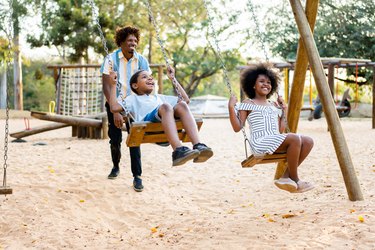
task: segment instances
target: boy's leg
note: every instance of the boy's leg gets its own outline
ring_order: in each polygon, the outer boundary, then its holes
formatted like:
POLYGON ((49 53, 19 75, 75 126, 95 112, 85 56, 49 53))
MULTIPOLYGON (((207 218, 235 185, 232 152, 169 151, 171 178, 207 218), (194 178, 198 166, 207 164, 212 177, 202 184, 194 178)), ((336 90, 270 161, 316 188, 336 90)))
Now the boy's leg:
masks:
POLYGON ((177 148, 182 146, 178 136, 177 129, 175 121, 173 108, 168 104, 162 104, 158 109, 158 114, 161 119, 162 126, 167 138, 173 149, 174 150, 177 148))
POLYGON ((175 111, 175 116, 181 119, 184 128, 187 134, 190 138, 192 142, 194 150, 198 150, 200 154, 194 159, 195 164, 196 163, 204 162, 206 161, 213 156, 213 152, 211 148, 208 147, 204 144, 200 142, 198 130, 195 120, 188 106, 185 102, 181 102, 176 105, 174 109, 175 111))
POLYGON ((180 102, 175 106, 174 111, 174 115, 178 118, 180 119, 187 134, 190 138, 192 142, 193 146, 194 145, 200 142, 199 140, 198 129, 194 118, 188 106, 185 102, 180 102))
POLYGON ((108 125, 108 135, 110 139, 110 144, 111 156, 113 164, 112 170, 108 176, 109 179, 113 179, 117 177, 120 171, 119 165, 121 157, 121 151, 122 133, 121 129, 117 128, 114 123, 114 119, 113 115, 110 110, 109 104, 107 102, 105 105, 107 113, 109 127, 108 125))

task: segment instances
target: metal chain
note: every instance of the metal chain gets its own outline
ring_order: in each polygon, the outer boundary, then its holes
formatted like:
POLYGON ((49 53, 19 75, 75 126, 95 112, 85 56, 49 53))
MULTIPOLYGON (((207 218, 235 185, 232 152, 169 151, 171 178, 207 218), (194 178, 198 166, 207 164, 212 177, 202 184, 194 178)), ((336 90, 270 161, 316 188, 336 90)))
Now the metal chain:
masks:
MULTIPOLYGON (((6 102, 6 113, 5 128, 4 149, 4 153, 3 174, 3 187, 6 187, 6 179, 7 175, 6 175, 8 164, 7 162, 8 158, 8 148, 9 126, 9 95, 10 97, 9 91, 10 85, 9 81, 7 81, 6 102)), ((7 34, 8 40, 8 52, 11 53, 12 49, 12 43, 13 31, 12 27, 13 11, 13 0, 9 0, 9 5, 10 9, 9 14, 9 21, 8 25, 9 29, 9 34, 7 34)), ((7 69, 6 69, 10 79, 9 67, 10 65, 10 55, 9 58, 5 56, 5 65, 7 65, 7 69)))
MULTIPOLYGON (((223 59, 218 40, 211 16, 209 11, 208 4, 206 0, 203 0, 205 9, 207 14, 209 26, 211 30, 211 33, 214 39, 218 56, 224 73, 224 77, 231 96, 233 95, 233 93, 230 81, 228 75, 227 71, 228 72, 223 59)), ((247 150, 247 144, 245 143, 248 143, 250 148, 250 142, 247 136, 244 126, 242 126, 241 129, 244 139, 245 148, 246 158, 248 157, 247 150)), ((243 123, 242 122, 240 118, 239 111, 237 105, 235 105, 235 110, 237 117, 240 122, 241 125, 243 123)))
POLYGON ((266 50, 264 38, 261 33, 259 26, 259 24, 254 8, 254 6, 251 0, 248 0, 247 6, 251 13, 256 27, 256 34, 259 41, 261 42, 261 46, 265 57, 267 62, 269 62, 269 58, 266 50))
MULTIPOLYGON (((99 11, 97 6, 95 5, 94 0, 88 0, 91 6, 92 12, 93 17, 98 31, 100 36, 100 38, 106 54, 106 59, 104 60, 108 60, 109 65, 113 70, 113 64, 110 58, 106 40, 101 26, 99 20, 99 11)), ((119 80, 117 80, 116 88, 117 92, 123 101, 124 98, 123 94, 119 80)), ((126 105, 124 105, 124 111, 126 116, 132 118, 134 121, 134 118, 131 113, 127 110, 126 105)), ((130 122, 128 118, 128 120, 130 126, 130 122)))
MULTIPOLYGON (((146 3, 148 11, 149 16, 151 21, 153 25, 157 36, 157 40, 161 49, 167 68, 167 71, 170 65, 166 52, 163 40, 160 37, 159 26, 153 15, 151 6, 150 1, 151 0, 147 0, 146 3)), ((178 88, 178 83, 176 78, 175 75, 172 79, 172 84, 173 84, 179 100, 183 100, 182 94, 178 88)))
POLYGON ((225 81, 230 93, 230 95, 233 95, 233 93, 230 81, 228 76, 227 69, 224 62, 220 48, 218 40, 215 29, 214 28, 212 22, 213 24, 212 18, 209 11, 208 4, 206 0, 203 0, 205 9, 207 14, 209 26, 211 30, 211 33, 214 39, 215 44, 217 53, 222 67, 223 68, 224 76, 225 81))

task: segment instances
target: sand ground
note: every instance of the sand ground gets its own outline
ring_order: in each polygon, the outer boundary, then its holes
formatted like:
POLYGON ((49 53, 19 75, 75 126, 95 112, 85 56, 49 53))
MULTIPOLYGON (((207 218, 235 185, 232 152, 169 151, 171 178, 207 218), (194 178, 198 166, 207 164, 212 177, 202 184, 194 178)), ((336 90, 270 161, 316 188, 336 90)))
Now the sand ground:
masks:
MULTIPOLYGON (((7 181, 15 194, 0 197, 0 249, 228 249, 375 249, 375 191, 374 187, 375 167, 375 130, 371 129, 371 119, 343 118, 341 122, 364 199, 356 202, 349 201, 346 189, 327 126, 324 119, 310 121, 302 118, 299 124, 299 133, 311 136, 315 142, 315 146, 308 158, 302 165, 299 172, 302 179, 312 181, 317 185, 314 190, 301 194, 290 194, 273 186, 274 164, 258 165, 250 169, 242 169, 240 163, 245 157, 242 134, 233 132, 227 119, 205 119, 200 134, 202 141, 212 147, 215 153, 214 157, 202 164, 189 163, 179 167, 171 167, 171 149, 151 144, 142 145, 143 181, 146 189, 141 193, 133 192, 128 150, 124 145, 120 176, 114 180, 106 179, 111 167, 108 140, 84 140, 71 137, 71 128, 65 128, 28 137, 26 143, 9 143, 7 181)), ((24 129, 24 119, 10 119, 10 132, 24 129)), ((33 127, 49 122, 32 119, 29 124, 33 127)), ((4 133, 0 134, 2 156, 3 154, 4 133)), ((0 120, 0 128, 4 128, 4 120, 0 120)))

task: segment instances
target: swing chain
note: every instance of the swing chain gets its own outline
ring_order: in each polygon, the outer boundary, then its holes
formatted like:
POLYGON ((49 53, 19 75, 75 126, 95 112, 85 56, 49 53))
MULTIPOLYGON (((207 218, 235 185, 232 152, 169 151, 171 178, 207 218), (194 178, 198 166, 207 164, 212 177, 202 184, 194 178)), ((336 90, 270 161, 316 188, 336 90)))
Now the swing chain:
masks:
MULTIPOLYGON (((228 88, 231 96, 233 95, 233 93, 230 81, 228 76, 227 69, 224 62, 219 45, 218 39, 214 28, 213 23, 211 16, 209 12, 208 4, 206 0, 202 0, 204 1, 204 6, 207 14, 208 20, 209 25, 211 30, 211 34, 213 35, 216 47, 217 53, 219 57, 220 62, 223 69, 225 81, 228 88)), ((251 146, 244 127, 242 127, 241 130, 243 134, 245 147, 246 158, 248 157, 247 146, 246 142, 247 143, 251 146)), ((239 111, 237 105, 235 105, 235 110, 237 117, 240 122, 241 125, 243 123, 242 122, 239 115, 239 111)))
POLYGON ((247 6, 251 13, 255 24, 256 31, 256 35, 258 39, 261 43, 261 46, 265 57, 267 62, 269 62, 269 58, 267 53, 265 45, 265 41, 262 35, 259 27, 259 23, 255 12, 254 6, 252 2, 252 0, 248 0, 247 6))
MULTIPOLYGON (((8 148, 9 140, 8 142, 9 132, 9 109, 10 111, 9 96, 10 96, 9 89, 10 85, 8 80, 7 82, 6 97, 6 111, 5 128, 4 149, 4 153, 3 174, 3 187, 6 187, 6 179, 7 175, 6 175, 8 164, 7 162, 8 158, 8 148)), ((9 7, 10 9, 9 14, 10 18, 9 19, 9 33, 7 34, 8 44, 8 52, 11 53, 12 49, 12 44, 11 46, 13 34, 12 26, 13 10, 13 0, 9 0, 9 7)), ((9 54, 9 58, 5 57, 5 65, 7 65, 8 66, 6 70, 9 77, 10 56, 9 54)), ((7 78, 10 79, 10 77, 7 78)))
MULTIPOLYGON (((150 1, 151 0, 147 0, 146 3, 148 11, 149 16, 152 23, 154 27, 159 45, 161 48, 162 53, 168 70, 168 69, 170 65, 165 48, 164 43, 160 36, 159 27, 156 20, 153 15, 151 6, 150 1)), ((173 84, 179 100, 183 100, 182 94, 178 88, 178 85, 176 77, 174 76, 172 80, 172 84, 173 84)))
MULTIPOLYGON (((209 26, 211 30, 211 34, 213 35, 216 48, 220 63, 223 69, 225 81, 230 93, 230 95, 233 95, 233 93, 226 67, 223 59, 219 44, 218 38, 212 23, 213 23, 212 18, 209 11, 207 0, 203 0, 207 15, 208 19, 209 26)), ((212 46, 209 40, 208 41, 212 48, 212 46)))
MULTIPOLYGON (((106 56, 104 57, 109 60, 108 61, 110 67, 112 70, 113 65, 111 60, 109 56, 109 51, 107 46, 107 42, 103 32, 102 27, 100 24, 99 19, 99 11, 97 6, 95 5, 94 0, 88 0, 91 6, 92 11, 92 15, 94 19, 102 44, 105 51, 106 56)), ((119 80, 117 80, 116 89, 119 94, 122 100, 123 99, 124 99, 123 93, 121 90, 121 86, 119 82, 119 80)), ((124 112, 127 117, 129 117, 134 120, 134 118, 128 110, 127 109, 125 104, 124 107, 124 112)), ((127 119, 129 125, 130 127, 130 119, 127 119)))

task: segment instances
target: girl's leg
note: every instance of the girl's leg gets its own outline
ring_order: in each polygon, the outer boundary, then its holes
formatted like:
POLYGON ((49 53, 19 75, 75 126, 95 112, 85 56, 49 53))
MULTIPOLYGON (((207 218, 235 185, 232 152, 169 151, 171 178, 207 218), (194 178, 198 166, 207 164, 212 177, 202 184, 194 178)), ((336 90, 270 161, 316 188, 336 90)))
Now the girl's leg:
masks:
POLYGON ((171 105, 167 104, 162 104, 159 108, 159 109, 158 113, 161 118, 161 123, 167 138, 173 149, 174 151, 177 147, 181 147, 182 145, 179 139, 175 122, 174 115, 173 107, 171 105))
POLYGON ((298 177, 297 169, 299 165, 299 162, 301 150, 301 144, 302 144, 300 136, 292 133, 289 133, 284 141, 276 151, 277 152, 285 152, 286 150, 287 156, 287 160, 288 168, 285 172, 283 176, 285 178, 290 178, 296 182, 298 182, 299 178, 298 177))
POLYGON ((314 144, 313 139, 307 136, 300 135, 302 143, 301 148, 301 149, 298 166, 300 165, 309 154, 311 150, 312 149, 314 144))
POLYGON ((179 118, 180 119, 187 134, 190 138, 192 142, 193 146, 194 145, 200 142, 199 139, 198 131, 196 123, 194 118, 188 106, 185 102, 180 102, 175 106, 174 110, 175 116, 179 118))

